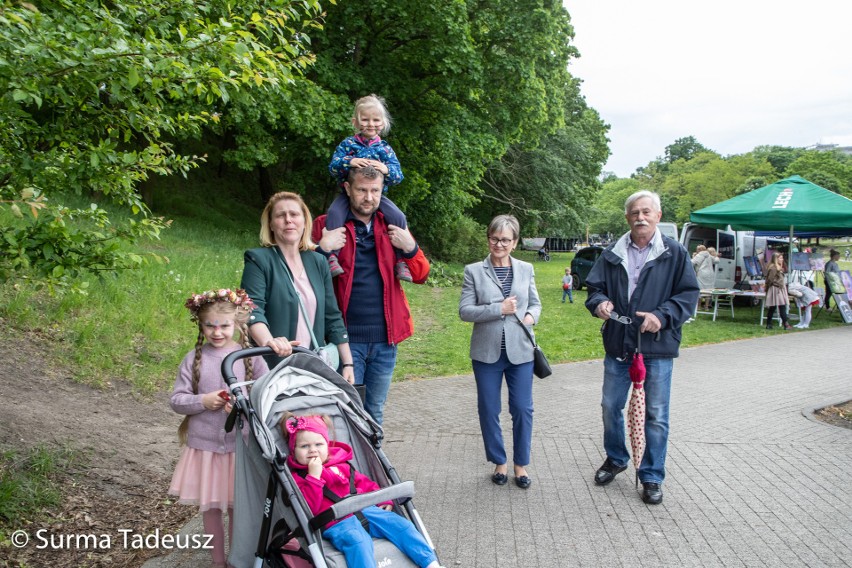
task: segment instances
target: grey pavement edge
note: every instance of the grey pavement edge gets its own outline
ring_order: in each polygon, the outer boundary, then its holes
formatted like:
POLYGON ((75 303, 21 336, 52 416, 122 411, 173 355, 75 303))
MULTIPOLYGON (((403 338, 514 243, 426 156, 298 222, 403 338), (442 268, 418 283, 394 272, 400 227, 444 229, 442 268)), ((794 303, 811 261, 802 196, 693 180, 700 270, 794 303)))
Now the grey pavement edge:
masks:
MULTIPOLYGON (((534 384, 535 413, 530 490, 492 484, 480 436, 472 375, 393 384, 385 412, 386 452, 403 479, 413 479, 418 492, 415 501, 445 566, 484 567, 709 567, 770 566, 811 567, 852 566, 852 431, 808 419, 808 409, 852 398, 852 326, 819 331, 775 333, 763 338, 683 349, 674 369, 670 435, 664 503, 657 506, 644 505, 635 487, 633 466, 606 487, 594 486, 593 473, 604 460, 599 400, 602 377, 601 360, 554 366, 554 375, 534 384)), ((177 553, 149 560, 144 568, 185 568, 207 565, 209 556, 177 553)), ((504 401, 503 430, 511 456, 511 424, 504 401)), ((200 531, 197 517, 184 530, 200 531)))

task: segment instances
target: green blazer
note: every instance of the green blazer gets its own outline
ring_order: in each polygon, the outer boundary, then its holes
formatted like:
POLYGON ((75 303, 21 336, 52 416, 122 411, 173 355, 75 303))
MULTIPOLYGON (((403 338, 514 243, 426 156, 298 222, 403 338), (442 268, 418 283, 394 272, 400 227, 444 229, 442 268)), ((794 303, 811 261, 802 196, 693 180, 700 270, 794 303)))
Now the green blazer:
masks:
MULTIPOLYGON (((274 337, 295 338, 298 319, 301 314, 295 289, 284 268, 285 260, 279 248, 274 246, 247 250, 244 255, 244 268, 241 284, 256 306, 251 315, 249 326, 260 323, 265 323, 274 337)), ((323 345, 330 343, 348 343, 348 335, 335 296, 327 258, 312 251, 302 251, 301 257, 309 280, 316 296, 317 305, 313 329, 318 341, 323 345)))

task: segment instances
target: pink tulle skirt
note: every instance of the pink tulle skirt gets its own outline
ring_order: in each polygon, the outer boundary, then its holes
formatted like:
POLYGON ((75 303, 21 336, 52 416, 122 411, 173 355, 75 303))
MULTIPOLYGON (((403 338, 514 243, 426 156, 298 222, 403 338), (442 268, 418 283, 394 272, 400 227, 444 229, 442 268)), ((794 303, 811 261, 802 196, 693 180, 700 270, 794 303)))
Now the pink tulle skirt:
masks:
POLYGON ((184 446, 182 453, 172 478, 168 493, 179 497, 179 503, 198 505, 202 512, 212 509, 224 510, 233 507, 234 491, 235 453, 218 453, 196 449, 184 446))

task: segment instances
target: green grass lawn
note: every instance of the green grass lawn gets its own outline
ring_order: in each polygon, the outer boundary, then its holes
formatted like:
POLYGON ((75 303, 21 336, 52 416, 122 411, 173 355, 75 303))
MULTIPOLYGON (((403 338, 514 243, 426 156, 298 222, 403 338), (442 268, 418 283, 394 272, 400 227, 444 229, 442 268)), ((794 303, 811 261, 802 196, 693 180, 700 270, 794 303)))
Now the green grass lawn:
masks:
MULTIPOLYGON (((70 369, 76 380, 100 387, 115 381, 128 381, 141 394, 171 389, 180 359, 193 347, 197 332, 183 305, 189 294, 216 287, 238 287, 241 278, 243 251, 257 243, 255 219, 246 220, 244 229, 231 225, 225 230, 216 230, 215 224, 176 218, 172 229, 164 232, 161 240, 147 245, 148 249, 171 259, 167 265, 151 264, 142 269, 119 274, 116 278, 92 279, 89 294, 50 298, 22 284, 4 284, 0 316, 15 328, 48 338, 53 350, 46 355, 70 369)), ((469 344, 471 325, 458 319, 461 265, 437 265, 434 269, 435 281, 443 286, 405 284, 415 323, 415 335, 401 344, 395 380, 422 379, 470 373, 469 344)), ((585 308, 586 290, 574 291, 574 303, 561 304, 561 279, 574 253, 554 253, 550 262, 533 261, 534 253, 521 250, 516 256, 534 263, 538 290, 543 304, 542 316, 536 331, 540 343, 553 364, 601 358, 603 354, 599 331, 601 321, 592 317, 585 308)), ((758 325, 759 308, 737 307, 735 319, 721 314, 714 323, 707 315, 684 327, 684 347, 783 333, 779 330, 768 331, 758 325)), ((812 329, 843 325, 839 315, 823 313, 813 321, 812 329)), ((849 269, 852 264, 841 261, 841 269, 849 269)))
MULTIPOLYGON (((472 373, 468 351, 472 324, 462 322, 458 317, 458 302, 461 288, 435 288, 409 285, 405 288, 412 307, 415 324, 415 336, 401 344, 396 380, 472 373)), ((574 303, 561 303, 562 293, 561 282, 565 267, 569 266, 574 253, 552 253, 550 262, 534 262, 535 253, 523 251, 514 256, 534 263, 537 287, 542 303, 542 315, 536 329, 537 338, 552 364, 603 358, 603 351, 599 331, 602 321, 592 317, 584 305, 587 290, 574 290, 574 303)), ((778 333, 792 333, 776 329, 769 331, 758 324, 760 313, 760 306, 736 306, 734 319, 730 315, 730 309, 720 309, 715 323, 710 315, 699 315, 696 321, 684 326, 682 346, 687 347, 757 337, 778 333)), ((830 314, 824 311, 812 321, 811 330, 843 325, 838 313, 830 314)), ((841 269, 849 269, 852 264, 841 261, 841 269)))

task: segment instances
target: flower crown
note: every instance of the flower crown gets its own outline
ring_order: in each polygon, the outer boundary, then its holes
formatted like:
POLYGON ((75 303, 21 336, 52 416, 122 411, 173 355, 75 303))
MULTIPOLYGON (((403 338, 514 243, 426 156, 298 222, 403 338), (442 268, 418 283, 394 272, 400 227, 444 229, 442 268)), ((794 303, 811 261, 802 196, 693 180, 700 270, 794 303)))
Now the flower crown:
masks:
POLYGON ((223 302, 232 303, 239 309, 249 313, 256 306, 246 292, 242 289, 233 290, 229 289, 220 289, 216 290, 210 290, 194 295, 187 299, 185 306, 190 312, 191 321, 198 321, 198 314, 202 306, 210 303, 223 302))

